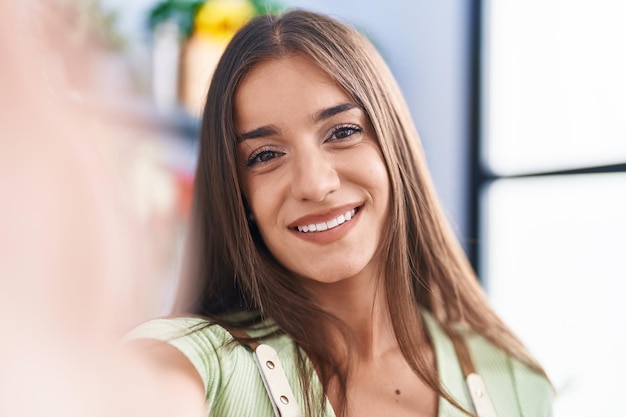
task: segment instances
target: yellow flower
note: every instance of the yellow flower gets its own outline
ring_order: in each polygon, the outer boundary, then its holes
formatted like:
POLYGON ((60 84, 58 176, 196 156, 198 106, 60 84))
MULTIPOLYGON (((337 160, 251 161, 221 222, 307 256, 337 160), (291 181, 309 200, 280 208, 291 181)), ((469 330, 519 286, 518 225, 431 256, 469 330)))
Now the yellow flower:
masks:
POLYGON ((225 41, 231 38, 237 30, 245 24, 254 16, 255 12, 254 6, 247 0, 208 0, 200 9, 195 18, 195 31, 197 35, 209 37, 219 41, 225 41))

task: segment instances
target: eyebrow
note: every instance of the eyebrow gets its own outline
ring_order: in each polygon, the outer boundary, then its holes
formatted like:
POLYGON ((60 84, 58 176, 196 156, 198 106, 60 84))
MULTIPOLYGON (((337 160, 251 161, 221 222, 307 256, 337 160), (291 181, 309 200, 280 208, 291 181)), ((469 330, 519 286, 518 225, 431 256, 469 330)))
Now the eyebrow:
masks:
POLYGON ((349 102, 331 107, 320 111, 315 114, 313 118, 314 122, 318 123, 325 120, 330 118, 340 113, 345 112, 354 108, 361 108, 357 104, 349 102))
MULTIPOLYGON (((362 108, 358 105, 351 102, 347 102, 325 109, 320 110, 314 114, 312 119, 316 124, 343 112, 345 112, 355 108, 362 108)), ((274 125, 266 125, 238 135, 238 142, 242 142, 246 140, 271 136, 279 134, 279 129, 274 125)))
POLYGON ((273 125, 266 125, 268 126, 263 126, 255 129, 248 132, 243 133, 238 136, 238 142, 242 142, 246 140, 251 139, 260 138, 275 135, 277 135, 279 131, 278 128, 273 125))

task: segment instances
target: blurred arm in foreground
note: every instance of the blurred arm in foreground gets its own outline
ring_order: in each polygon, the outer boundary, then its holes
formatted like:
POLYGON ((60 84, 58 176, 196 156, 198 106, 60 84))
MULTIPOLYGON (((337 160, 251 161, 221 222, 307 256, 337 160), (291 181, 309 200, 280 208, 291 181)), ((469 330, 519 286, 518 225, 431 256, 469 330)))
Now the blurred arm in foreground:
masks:
POLYGON ((0 55, 3 61, 0 82, 0 416, 112 416, 162 415, 203 416, 204 405, 202 396, 185 386, 188 380, 165 368, 155 369, 131 353, 119 351, 117 341, 123 331, 143 318, 138 296, 154 293, 153 283, 143 266, 146 260, 136 254, 154 244, 138 225, 120 197, 119 187, 123 180, 111 168, 110 159, 119 155, 121 144, 114 138, 115 122, 110 115, 80 103, 95 102, 105 94, 126 94, 102 84, 96 61, 97 44, 86 43, 76 48, 77 31, 65 12, 70 10, 67 2, 4 2, 0 3, 0 55))

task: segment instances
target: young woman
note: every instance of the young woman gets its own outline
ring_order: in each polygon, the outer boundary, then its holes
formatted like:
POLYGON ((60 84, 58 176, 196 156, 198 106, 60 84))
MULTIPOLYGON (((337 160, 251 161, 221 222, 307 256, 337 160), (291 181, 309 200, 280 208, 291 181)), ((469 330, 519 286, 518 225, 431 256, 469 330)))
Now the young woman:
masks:
POLYGON ((543 370, 489 306, 473 272, 441 213, 431 184, 417 134, 401 93, 386 65, 371 44, 351 28, 327 17, 304 11, 291 11, 281 16, 256 17, 234 37, 214 72, 204 112, 188 258, 187 282, 179 309, 184 317, 155 320, 140 326, 131 337, 156 340, 149 351, 163 367, 205 399, 210 416, 265 416, 298 413, 307 416, 462 416, 466 415, 551 416, 551 389, 543 370), (263 348, 251 353, 257 342, 272 348, 278 356, 265 362, 263 348), (278 370, 278 388, 272 372, 278 370))

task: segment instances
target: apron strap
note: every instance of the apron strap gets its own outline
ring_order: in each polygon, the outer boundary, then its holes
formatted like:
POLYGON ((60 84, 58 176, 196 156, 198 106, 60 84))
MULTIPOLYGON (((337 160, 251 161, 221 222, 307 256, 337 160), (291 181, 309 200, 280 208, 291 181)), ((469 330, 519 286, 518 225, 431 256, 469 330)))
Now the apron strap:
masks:
POLYGON ((457 355, 475 411, 478 417, 497 417, 494 407, 490 398, 484 382, 481 376, 477 373, 469 351, 466 342, 458 332, 450 331, 449 335, 457 355))
POLYGON ((258 369, 263 381, 266 391, 271 402, 276 417, 302 417, 300 408, 292 391, 276 350, 270 346, 265 344, 260 344, 249 336, 247 333, 239 329, 227 329, 236 340, 253 352, 253 356, 258 369))

